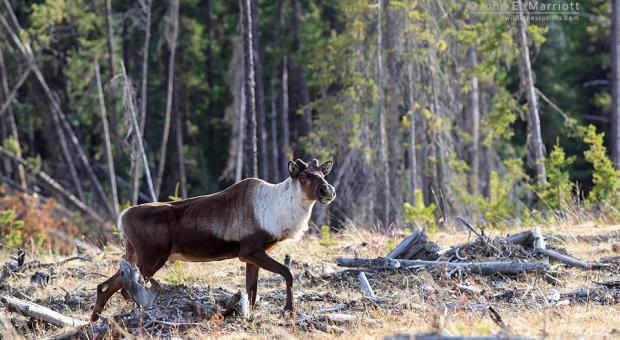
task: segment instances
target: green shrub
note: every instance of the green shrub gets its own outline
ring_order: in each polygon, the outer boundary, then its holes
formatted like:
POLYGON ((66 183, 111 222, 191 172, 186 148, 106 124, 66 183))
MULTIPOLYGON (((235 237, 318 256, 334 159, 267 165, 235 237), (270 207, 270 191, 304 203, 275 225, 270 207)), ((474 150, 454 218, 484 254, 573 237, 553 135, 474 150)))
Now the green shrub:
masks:
POLYGON ((606 154, 606 149, 603 144, 604 137, 604 133, 597 133, 596 128, 592 125, 585 127, 580 127, 579 130, 583 135, 584 142, 589 145, 589 149, 584 152, 584 156, 587 161, 592 164, 593 168, 592 176, 593 182, 593 186, 587 198, 587 203, 594 204, 600 204, 605 202, 613 206, 618 206, 620 203, 620 171, 614 169, 613 164, 606 154))
POLYGON ((324 224, 321 228, 321 239, 319 242, 320 245, 326 247, 332 247, 336 245, 336 242, 331 239, 331 231, 329 226, 325 225, 324 224))
POLYGON ((15 210, 9 209, 10 210, 5 210, 0 213, 0 225, 2 229, 2 233, 4 236, 4 244, 9 248, 17 248, 22 246, 23 242, 22 237, 23 237, 21 229, 24 224, 24 220, 18 220, 16 216, 15 210))
POLYGON ((428 232, 433 232, 437 231, 437 225, 435 219, 435 215, 436 205, 431 203, 429 206, 425 206, 424 203, 422 191, 418 189, 415 192, 415 197, 416 203, 415 207, 405 201, 404 205, 405 221, 409 223, 414 223, 420 227, 426 227, 428 232))
POLYGON ((547 183, 543 185, 539 184, 534 187, 533 190, 549 209, 563 209, 570 205, 572 200, 574 184, 570 181, 570 177, 567 168, 575 161, 575 157, 566 157, 563 148, 559 146, 559 141, 558 140, 549 156, 545 161, 547 176, 547 183))

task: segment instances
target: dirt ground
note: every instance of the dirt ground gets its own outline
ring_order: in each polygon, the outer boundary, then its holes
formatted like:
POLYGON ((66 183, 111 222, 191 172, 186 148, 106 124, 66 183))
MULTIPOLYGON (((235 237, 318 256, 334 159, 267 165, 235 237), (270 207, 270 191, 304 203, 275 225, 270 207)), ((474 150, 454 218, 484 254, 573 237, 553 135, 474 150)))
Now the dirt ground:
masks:
MULTIPOLYGON (((283 280, 271 273, 260 271, 258 303, 246 321, 237 312, 224 318, 219 315, 194 323, 179 314, 177 326, 164 325, 143 331, 128 329, 129 333, 146 338, 162 336, 228 338, 326 338, 338 336, 346 339, 377 338, 398 333, 414 334, 436 332, 454 335, 487 335, 499 333, 502 329, 491 318, 488 311, 469 309, 469 305, 491 302, 509 327, 507 332, 514 335, 553 339, 620 339, 620 305, 617 300, 595 301, 559 301, 548 297, 556 293, 564 293, 585 287, 596 288, 597 283, 620 280, 619 270, 586 270, 567 267, 551 261, 553 281, 540 272, 516 277, 470 275, 466 277, 454 277, 441 272, 430 272, 426 269, 366 271, 368 279, 377 296, 383 297, 385 301, 373 301, 363 297, 356 271, 335 266, 335 258, 342 256, 372 258, 383 256, 406 235, 387 236, 362 230, 350 230, 340 234, 332 234, 331 242, 322 242, 316 237, 310 236, 297 243, 283 243, 272 252, 272 256, 282 262, 286 254, 292 258, 291 268, 295 277, 294 290, 296 316, 281 315, 285 297, 283 280), (458 290, 459 283, 487 291, 493 298, 472 295, 458 290)), ((1 284, 0 295, 10 295, 35 302, 76 318, 87 320, 94 302, 95 286, 117 270, 122 251, 118 246, 109 246, 89 261, 77 260, 48 269, 29 270, 13 274, 1 284), (32 283, 32 276, 38 271, 51 277, 48 285, 32 283)), ((207 288, 222 288, 232 293, 245 290, 245 265, 237 260, 206 263, 168 263, 155 277, 159 282, 179 296, 197 294, 207 288)), ((568 238, 547 241, 556 247, 566 249, 570 255, 583 260, 594 261, 606 256, 620 255, 620 237, 605 242, 581 241, 568 238)), ((32 321, 22 316, 4 311, 20 334, 30 337, 54 336, 72 330, 32 321)), ((602 226, 591 222, 575 226, 561 225, 543 228, 543 235, 604 235, 620 232, 620 225, 602 226)), ((429 234, 428 238, 444 248, 474 239, 468 232, 459 229, 429 234)), ((140 313, 134 303, 126 301, 116 293, 105 308, 102 317, 140 313)), ((29 249, 26 261, 57 262, 65 258, 42 250, 35 254, 29 249)), ((493 236, 505 236, 525 229, 490 231, 493 236)), ((9 252, 1 252, 1 264, 9 259, 9 252)), ((121 318, 117 327, 124 329, 121 318)))

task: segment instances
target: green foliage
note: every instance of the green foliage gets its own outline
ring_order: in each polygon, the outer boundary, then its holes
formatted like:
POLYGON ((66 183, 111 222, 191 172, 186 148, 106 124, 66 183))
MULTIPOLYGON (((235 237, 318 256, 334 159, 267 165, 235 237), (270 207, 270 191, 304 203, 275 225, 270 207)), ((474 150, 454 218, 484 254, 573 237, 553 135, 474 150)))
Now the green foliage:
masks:
POLYGON ((325 225, 321 227, 321 239, 319 242, 320 245, 329 248, 334 247, 337 243, 331 239, 331 230, 329 226, 325 225))
POLYGON ((567 207, 572 201, 572 191, 574 186, 570 179, 568 168, 575 160, 576 156, 566 157, 563 149, 559 144, 558 140, 549 156, 545 161, 547 176, 547 184, 537 184, 533 189, 542 201, 551 209, 562 209, 567 207))
POLYGON ((187 268, 185 263, 181 261, 175 261, 172 266, 170 273, 166 277, 166 281, 172 284, 189 284, 194 281, 194 277, 186 273, 187 268))
POLYGON ((413 206, 409 203, 405 202, 403 206, 405 215, 405 221, 409 223, 414 223, 420 227, 425 227, 429 233, 436 232, 437 230, 437 225, 435 219, 435 215, 436 205, 432 203, 426 207, 424 203, 422 191, 418 189, 415 193, 415 206, 413 206))
POLYGON ((11 209, 0 212, 0 227, 4 236, 4 244, 9 248, 17 248, 23 245, 22 235, 22 231, 20 230, 24 225, 24 221, 17 219, 15 210, 9 210, 11 209))
POLYGON ((168 196, 168 198, 172 201, 179 201, 183 198, 179 196, 179 189, 180 183, 176 182, 178 183, 175 186, 175 190, 173 195, 168 196))
POLYGON ((616 206, 620 205, 620 171, 614 169, 613 164, 606 154, 606 149, 603 144, 604 137, 604 133, 597 133, 596 128, 591 124, 586 127, 580 127, 579 130, 583 135, 583 140, 590 147, 584 153, 585 158, 593 167, 592 177, 593 179, 593 186, 587 198, 587 202, 600 204, 606 202, 612 206, 616 206))
POLYGON ((20 152, 20 147, 18 141, 13 137, 9 137, 3 140, 3 148, 10 152, 14 153, 15 154, 19 154, 20 152))

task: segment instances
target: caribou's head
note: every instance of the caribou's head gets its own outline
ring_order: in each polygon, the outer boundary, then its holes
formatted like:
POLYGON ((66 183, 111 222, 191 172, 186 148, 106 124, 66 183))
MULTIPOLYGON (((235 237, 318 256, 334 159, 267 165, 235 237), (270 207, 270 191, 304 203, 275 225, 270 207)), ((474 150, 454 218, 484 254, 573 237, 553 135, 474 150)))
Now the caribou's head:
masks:
POLYGON ((296 161, 289 161, 288 166, 289 173, 293 181, 299 181, 300 186, 307 199, 311 200, 318 201, 324 204, 328 204, 335 199, 336 195, 334 187, 327 182, 324 177, 331 171, 333 165, 333 161, 328 161, 320 165, 319 164, 318 160, 314 159, 308 164, 298 158, 296 161))

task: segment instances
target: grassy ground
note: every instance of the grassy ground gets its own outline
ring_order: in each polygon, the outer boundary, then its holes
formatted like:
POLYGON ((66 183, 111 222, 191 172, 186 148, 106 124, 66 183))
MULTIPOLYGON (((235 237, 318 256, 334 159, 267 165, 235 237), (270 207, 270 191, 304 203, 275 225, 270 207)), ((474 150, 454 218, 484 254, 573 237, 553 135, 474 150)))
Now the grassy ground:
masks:
MULTIPOLYGON (((225 319, 206 320, 188 329, 173 330, 172 334, 184 337, 253 338, 257 336, 265 338, 324 338, 338 336, 345 338, 377 338, 394 333, 421 333, 437 331, 455 335, 485 335, 498 333, 500 329, 487 314, 463 310, 443 313, 435 307, 441 303, 475 303, 477 298, 458 292, 455 279, 438 277, 426 271, 399 271, 395 273, 369 273, 369 280, 377 295, 388 297, 388 301, 379 304, 363 299, 355 273, 332 273, 341 269, 335 266, 334 259, 340 256, 378 257, 386 254, 389 247, 403 237, 397 235, 391 240, 383 235, 360 230, 352 230, 333 236, 331 244, 322 244, 318 238, 309 237, 297 243, 283 243, 272 252, 272 256, 281 262, 288 253, 293 259, 292 268, 295 276, 294 295, 298 317, 320 314, 319 309, 345 303, 347 307, 338 312, 359 316, 353 322, 339 324, 328 332, 304 328, 290 318, 281 315, 284 299, 284 283, 277 277, 262 270, 259 285, 259 301, 249 322, 234 315, 225 319), (327 279, 320 276, 331 273, 327 279)), ((535 273, 515 279, 468 277, 467 284, 491 291, 516 291, 518 295, 510 302, 494 304, 515 335, 563 339, 620 338, 620 304, 602 305, 596 302, 576 303, 560 306, 545 302, 545 297, 552 288, 564 292, 581 287, 595 287, 595 282, 620 279, 617 271, 586 271, 559 266, 553 270, 561 282, 553 286, 535 273)), ((111 246, 90 261, 74 261, 57 268, 48 286, 40 287, 30 283, 31 271, 17 274, 4 282, 0 294, 10 294, 50 306, 76 318, 88 319, 95 286, 117 270, 122 251, 119 247, 111 246), (68 300, 68 294, 81 297, 68 300), (15 288, 11 293, 8 286, 15 288)), ((223 287, 231 291, 244 291, 244 265, 236 259, 209 263, 184 263, 168 264, 155 276, 161 283, 184 284, 191 288, 200 286, 223 287)), ((613 241, 601 243, 568 241, 557 245, 566 249, 573 256, 587 260, 595 260, 608 255, 619 255, 619 245, 613 241)), ((620 231, 620 226, 601 226, 591 223, 574 226, 557 226, 543 230, 543 234, 578 235, 598 235, 620 231)), ((29 337, 59 334, 64 330, 38 323, 30 330, 25 318, 10 314, 19 331, 29 337)), ((467 241, 470 235, 460 229, 430 234, 429 238, 443 248, 467 241)), ((133 305, 117 294, 107 304, 103 316, 111 316, 133 309, 133 305)), ((62 257, 40 250, 36 258, 43 262, 60 261, 62 257)), ((0 256, 3 264, 9 257, 4 251, 0 256)), ((494 232, 498 236, 508 232, 494 232)))

